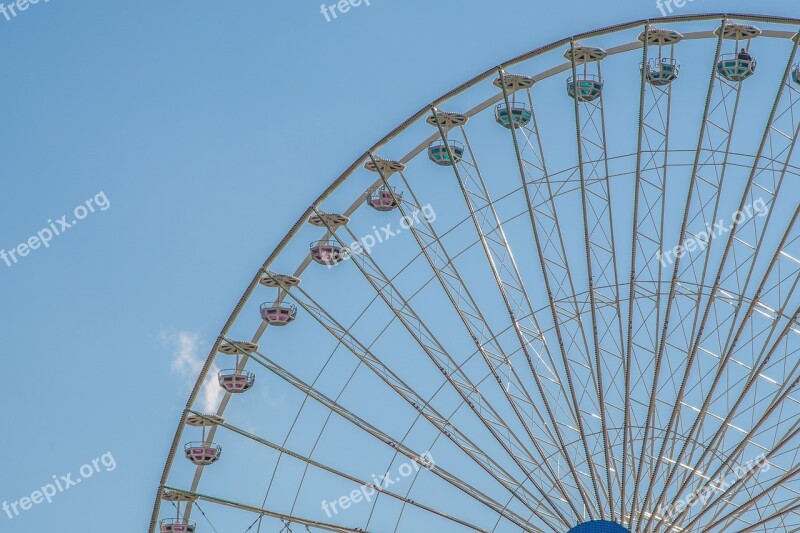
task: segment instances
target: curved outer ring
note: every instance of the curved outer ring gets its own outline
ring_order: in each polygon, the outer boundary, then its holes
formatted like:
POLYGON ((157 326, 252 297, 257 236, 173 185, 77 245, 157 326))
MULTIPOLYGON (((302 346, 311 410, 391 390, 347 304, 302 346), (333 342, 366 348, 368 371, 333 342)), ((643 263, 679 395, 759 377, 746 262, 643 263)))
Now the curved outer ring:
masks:
MULTIPOLYGON (((348 167, 317 199, 298 219, 259 269, 243 294, 220 332, 200 373, 181 416, 162 474, 157 491, 149 531, 155 533, 158 522, 162 491, 170 472, 186 422, 187 416, 199 393, 222 341, 260 281, 262 274, 278 256, 311 215, 315 214, 315 208, 331 195, 355 170, 369 160, 371 154, 390 141, 409 126, 430 112, 432 108, 496 74, 499 69, 504 69, 567 45, 574 41, 601 36, 631 29, 653 23, 651 19, 640 19, 635 21, 605 27, 558 40, 513 58, 474 77, 440 97, 424 107, 395 128, 348 167)), ((694 22, 729 18, 743 21, 800 25, 800 19, 796 18, 753 14, 731 13, 709 13, 698 15, 683 15, 657 18, 659 24, 675 22, 694 22)))

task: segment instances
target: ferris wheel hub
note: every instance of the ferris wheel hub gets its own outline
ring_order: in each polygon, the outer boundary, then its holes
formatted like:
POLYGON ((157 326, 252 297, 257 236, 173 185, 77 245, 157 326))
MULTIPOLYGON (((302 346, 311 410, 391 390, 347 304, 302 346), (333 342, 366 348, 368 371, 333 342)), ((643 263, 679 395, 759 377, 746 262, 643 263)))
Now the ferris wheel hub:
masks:
POLYGON ((569 533, 630 533, 630 530, 614 522, 603 520, 597 520, 584 523, 577 526, 567 532, 569 533))

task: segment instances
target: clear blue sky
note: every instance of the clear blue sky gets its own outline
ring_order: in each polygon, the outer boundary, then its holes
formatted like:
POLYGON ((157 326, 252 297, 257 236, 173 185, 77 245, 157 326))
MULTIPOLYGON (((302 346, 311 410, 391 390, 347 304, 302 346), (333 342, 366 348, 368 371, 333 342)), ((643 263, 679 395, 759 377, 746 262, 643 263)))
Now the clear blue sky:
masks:
MULTIPOLYGON (((0 249, 11 250, 65 214, 92 198, 96 207, 73 227, 9 266, 0 261, 0 332, 4 341, 1 399, 6 419, 0 463, 0 501, 15 501, 110 451, 117 468, 96 473, 91 479, 10 521, 0 513, 0 531, 11 533, 65 531, 141 533, 148 522, 154 492, 173 433, 190 388, 192 359, 176 363, 176 341, 211 344, 258 266, 302 212, 343 169, 401 121, 452 87, 508 58, 570 34, 620 22, 661 15, 651 0, 588 2, 374 0, 328 24, 315 0, 274 1, 72 2, 64 0, 41 1, 7 21, 0 14, 0 42, 3 92, 0 101, 0 249)), ((796 1, 696 0, 680 12, 758 10, 786 16, 800 16, 796 1)))

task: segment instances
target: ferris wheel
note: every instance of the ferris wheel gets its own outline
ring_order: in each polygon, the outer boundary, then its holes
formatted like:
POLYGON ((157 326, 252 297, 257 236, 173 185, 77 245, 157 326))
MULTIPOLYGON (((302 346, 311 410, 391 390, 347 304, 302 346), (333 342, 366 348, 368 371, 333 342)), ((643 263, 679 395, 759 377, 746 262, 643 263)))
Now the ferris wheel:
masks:
POLYGON ((479 75, 422 109, 361 156, 312 204, 259 269, 219 335, 192 392, 169 451, 150 524, 151 533, 346 531, 404 532, 507 531, 556 532, 800 531, 800 289, 800 167, 795 149, 800 131, 799 20, 753 15, 708 14, 639 21, 593 31, 543 46, 479 75), (199 400, 207 386, 221 387, 225 394, 209 413, 199 400))

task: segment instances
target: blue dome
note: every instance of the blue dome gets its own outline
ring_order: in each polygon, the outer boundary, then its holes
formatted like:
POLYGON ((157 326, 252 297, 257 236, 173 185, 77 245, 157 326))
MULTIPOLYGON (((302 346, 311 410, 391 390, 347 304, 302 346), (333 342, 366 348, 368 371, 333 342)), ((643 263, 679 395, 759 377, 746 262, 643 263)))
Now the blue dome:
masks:
POLYGON ((597 520, 581 524, 570 530, 569 533, 630 533, 630 531, 624 527, 613 522, 601 520, 597 520))

